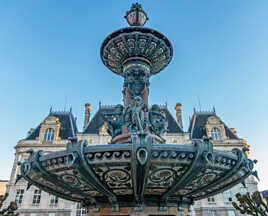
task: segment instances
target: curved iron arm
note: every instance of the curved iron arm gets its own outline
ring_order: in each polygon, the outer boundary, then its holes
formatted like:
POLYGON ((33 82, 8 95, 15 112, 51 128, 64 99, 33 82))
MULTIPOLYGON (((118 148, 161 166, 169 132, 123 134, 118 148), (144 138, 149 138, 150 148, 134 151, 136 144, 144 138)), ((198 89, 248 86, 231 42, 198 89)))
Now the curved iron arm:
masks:
POLYGON ((192 163, 188 169, 180 179, 164 194, 162 195, 161 200, 165 203, 171 195, 181 188, 186 186, 187 184, 191 182, 191 178, 192 180, 200 171, 201 173, 201 168, 205 167, 208 162, 208 155, 212 154, 213 147, 209 140, 205 143, 198 141, 197 140, 195 144, 196 148, 195 158, 192 163), (205 158, 205 161, 201 161, 204 160, 205 158))
POLYGON ((225 173, 224 176, 203 187, 198 189, 198 190, 193 191, 185 195, 186 196, 188 197, 206 190, 223 182, 227 179, 233 176, 236 172, 240 171, 243 167, 241 165, 244 161, 246 159, 241 150, 237 149, 233 149, 232 152, 236 154, 238 157, 238 159, 235 166, 230 170, 225 173))
POLYGON ((108 187, 102 183, 96 175, 94 171, 85 158, 85 147, 88 145, 87 140, 83 140, 78 142, 76 138, 72 138, 70 143, 67 144, 67 152, 69 152, 69 155, 75 156, 71 162, 70 161, 70 166, 75 166, 75 167, 80 173, 83 177, 86 182, 98 191, 107 197, 113 207, 113 211, 119 211, 119 206, 117 200, 117 199, 114 193, 110 191, 108 187))
POLYGON ((41 189, 42 190, 55 195, 64 199, 65 199, 76 202, 81 202, 81 199, 77 198, 73 198, 57 191, 47 187, 35 181, 29 177, 31 170, 35 168, 35 164, 32 162, 29 161, 34 160, 34 154, 37 154, 32 150, 27 153, 30 153, 30 156, 28 160, 22 163, 18 163, 18 164, 20 167, 20 175, 17 175, 17 178, 15 184, 17 183, 19 179, 24 178, 28 183, 27 189, 29 189, 30 186, 33 185, 41 189))
POLYGON ((40 161, 39 159, 41 155, 43 152, 44 151, 40 150, 34 153, 34 158, 33 165, 42 173, 42 177, 48 181, 51 182, 56 185, 59 185, 66 190, 72 192, 73 194, 77 194, 84 197, 87 201, 87 199, 92 202, 94 202, 94 197, 93 199, 90 195, 86 194, 82 191, 76 188, 71 187, 70 185, 65 182, 61 181, 58 176, 44 169, 40 163, 40 161))

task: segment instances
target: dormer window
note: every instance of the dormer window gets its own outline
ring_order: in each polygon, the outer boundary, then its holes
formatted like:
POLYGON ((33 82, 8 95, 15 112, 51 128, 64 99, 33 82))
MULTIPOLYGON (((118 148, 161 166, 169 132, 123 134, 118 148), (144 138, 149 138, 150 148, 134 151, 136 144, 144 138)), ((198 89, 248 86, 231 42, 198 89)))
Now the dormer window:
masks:
POLYGON ((44 139, 42 140, 47 141, 53 141, 55 136, 55 130, 51 128, 49 128, 45 130, 44 139))
POLYGON ((222 138, 221 133, 219 129, 214 127, 214 128, 211 129, 211 136, 213 140, 221 140, 222 138))

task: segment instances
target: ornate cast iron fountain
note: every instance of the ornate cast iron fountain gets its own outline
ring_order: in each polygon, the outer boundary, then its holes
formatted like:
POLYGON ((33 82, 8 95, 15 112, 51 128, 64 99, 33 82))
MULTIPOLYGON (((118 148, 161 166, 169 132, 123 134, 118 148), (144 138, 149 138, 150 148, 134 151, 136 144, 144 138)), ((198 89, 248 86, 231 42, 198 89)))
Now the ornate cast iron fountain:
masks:
POLYGON ((107 130, 112 139, 110 144, 93 146, 88 144, 86 140, 79 140, 75 137, 71 138, 65 150, 44 155, 41 151, 29 151, 30 155, 29 159, 21 164, 20 174, 17 179, 23 178, 28 181, 29 186, 34 185, 47 192, 71 201, 82 202, 85 207, 98 209, 106 207, 111 208, 115 211, 119 211, 121 207, 134 207, 138 211, 147 206, 154 207, 159 207, 160 211, 164 211, 169 207, 175 206, 179 209, 188 208, 194 201, 208 197, 224 191, 244 181, 252 173, 253 163, 240 149, 234 149, 230 152, 214 149, 211 140, 206 137, 202 140, 193 140, 191 144, 180 145, 176 144, 167 144, 162 136, 167 128, 166 116, 158 105, 148 106, 149 80, 152 75, 156 74, 166 67, 172 59, 173 53, 172 45, 164 35, 157 31, 143 26, 148 19, 140 4, 133 4, 130 11, 126 13, 126 19, 131 26, 117 30, 108 36, 102 44, 100 53, 103 62, 110 70, 124 78, 123 95, 124 105, 117 105, 113 111, 101 113, 108 127, 107 130))

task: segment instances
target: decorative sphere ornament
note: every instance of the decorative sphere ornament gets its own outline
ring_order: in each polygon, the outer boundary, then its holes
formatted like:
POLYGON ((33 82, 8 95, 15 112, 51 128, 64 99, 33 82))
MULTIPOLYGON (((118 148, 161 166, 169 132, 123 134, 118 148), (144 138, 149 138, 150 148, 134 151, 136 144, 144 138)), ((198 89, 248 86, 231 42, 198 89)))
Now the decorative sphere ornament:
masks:
POLYGON ((142 8, 141 4, 137 3, 133 3, 135 4, 132 4, 131 8, 128 12, 127 10, 125 17, 127 21, 130 26, 145 26, 143 25, 147 22, 148 18, 146 13, 142 8))

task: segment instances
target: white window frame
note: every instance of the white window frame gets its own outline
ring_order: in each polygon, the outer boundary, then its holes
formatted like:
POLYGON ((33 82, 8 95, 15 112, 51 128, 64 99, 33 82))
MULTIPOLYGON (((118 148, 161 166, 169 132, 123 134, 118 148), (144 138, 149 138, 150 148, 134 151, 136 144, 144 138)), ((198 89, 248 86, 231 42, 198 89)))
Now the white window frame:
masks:
POLYGON ((45 131, 43 140, 46 141, 53 141, 55 138, 55 130, 52 128, 47 128, 45 131))
POLYGON ((241 187, 240 191, 241 195, 246 195, 248 192, 247 188, 243 187, 241 187))
POLYGON ((52 194, 49 194, 49 205, 52 206, 57 206, 58 204, 58 197, 52 194))
POLYGON ((212 195, 212 197, 208 197, 207 199, 208 203, 215 203, 215 199, 212 195))
POLYGON ((81 203, 77 203, 76 208, 76 214, 74 215, 79 216, 86 216, 87 214, 86 209, 84 208, 82 208, 81 203))
POLYGON ((217 214, 216 210, 210 210, 210 216, 217 216, 217 214))
POLYGON ((213 127, 210 132, 211 132, 211 136, 213 140, 222 140, 221 132, 219 128, 215 127, 213 127))
POLYGON ((24 193, 24 189, 17 189, 16 192, 15 202, 19 205, 22 203, 24 193))
POLYGON ((236 216, 236 215, 234 210, 228 210, 228 216, 236 216))
POLYGON ((229 203, 233 201, 232 194, 230 190, 226 190, 228 191, 223 192, 224 200, 226 203, 229 203))
POLYGON ((36 205, 40 205, 41 201, 41 190, 35 189, 34 192, 32 204, 38 206, 36 205))

